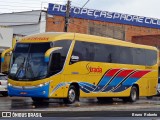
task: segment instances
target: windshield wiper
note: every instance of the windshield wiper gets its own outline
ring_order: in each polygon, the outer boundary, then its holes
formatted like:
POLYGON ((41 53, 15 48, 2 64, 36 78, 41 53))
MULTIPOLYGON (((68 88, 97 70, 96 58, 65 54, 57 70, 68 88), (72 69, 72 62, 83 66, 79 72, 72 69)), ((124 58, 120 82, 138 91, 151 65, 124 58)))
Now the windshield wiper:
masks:
POLYGON ((34 74, 31 66, 29 62, 27 65, 28 68, 26 69, 28 73, 28 71, 32 74, 30 75, 34 77, 35 75, 34 74))
POLYGON ((15 75, 15 77, 17 77, 22 67, 23 69, 25 61, 25 60, 24 56, 23 59, 24 57, 23 61, 17 71, 15 75))

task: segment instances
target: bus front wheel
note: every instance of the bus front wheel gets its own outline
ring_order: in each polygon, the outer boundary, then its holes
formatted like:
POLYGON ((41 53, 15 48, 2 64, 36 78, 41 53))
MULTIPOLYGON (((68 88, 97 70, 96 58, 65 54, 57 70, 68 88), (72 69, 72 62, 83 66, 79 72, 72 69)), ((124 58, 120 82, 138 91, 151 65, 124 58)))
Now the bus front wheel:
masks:
POLYGON ((72 85, 69 87, 68 94, 67 98, 64 98, 64 103, 71 104, 75 102, 78 95, 76 89, 74 85, 72 85))

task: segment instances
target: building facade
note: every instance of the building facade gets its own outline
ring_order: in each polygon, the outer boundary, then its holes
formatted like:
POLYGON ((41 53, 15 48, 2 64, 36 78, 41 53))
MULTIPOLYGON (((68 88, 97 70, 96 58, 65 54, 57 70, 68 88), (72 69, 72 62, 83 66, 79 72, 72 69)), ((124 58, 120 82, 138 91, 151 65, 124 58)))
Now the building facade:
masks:
MULTIPOLYGON (((160 20, 155 18, 145 17, 140 16, 130 15, 119 13, 110 12, 106 11, 92 10, 84 8, 83 9, 75 7, 71 7, 70 12, 70 18, 68 26, 68 32, 84 33, 85 34, 97 35, 106 37, 110 37, 115 38, 121 40, 137 43, 152 45, 156 47, 160 48, 160 44, 152 44, 152 42, 153 38, 154 38, 156 42, 154 43, 158 43, 158 40, 156 36, 160 34, 160 20), (144 36, 149 40, 151 44, 148 44, 148 41, 144 39, 143 42, 139 42, 140 37, 137 36, 144 36), (152 39, 150 39, 151 37, 152 35, 152 39)), ((65 19, 66 8, 63 5, 49 4, 46 21, 46 32, 55 31, 61 32, 64 31, 65 19)))
POLYGON ((22 35, 24 36, 27 35, 38 33, 45 32, 46 30, 46 12, 41 10, 34 10, 36 11, 32 11, 18 12, 8 13, 0 14, 0 26, 9 27, 13 29, 13 34, 22 35))

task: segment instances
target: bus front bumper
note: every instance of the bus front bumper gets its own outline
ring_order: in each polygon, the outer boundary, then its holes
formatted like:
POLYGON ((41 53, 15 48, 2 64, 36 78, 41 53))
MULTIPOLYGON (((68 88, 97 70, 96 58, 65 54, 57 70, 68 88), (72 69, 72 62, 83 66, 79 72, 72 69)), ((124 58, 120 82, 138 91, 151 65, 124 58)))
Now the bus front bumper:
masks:
POLYGON ((8 95, 10 96, 14 96, 29 97, 35 97, 48 98, 49 92, 49 83, 45 84, 43 84, 42 86, 42 84, 38 86, 18 86, 8 85, 8 95))

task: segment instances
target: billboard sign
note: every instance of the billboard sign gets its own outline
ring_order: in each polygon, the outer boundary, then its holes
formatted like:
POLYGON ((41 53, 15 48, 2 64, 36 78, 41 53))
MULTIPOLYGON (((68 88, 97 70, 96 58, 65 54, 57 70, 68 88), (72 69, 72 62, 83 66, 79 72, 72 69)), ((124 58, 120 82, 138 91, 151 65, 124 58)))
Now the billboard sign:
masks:
MULTIPOLYGON (((124 14, 115 12, 103 11, 91 9, 77 7, 73 7, 73 5, 70 10, 70 16, 75 18, 79 18, 91 20, 95 20, 99 21, 110 22, 123 24, 127 24, 137 26, 149 27, 154 28, 160 28, 160 19, 148 17, 139 16, 135 15, 124 14)), ((55 4, 49 3, 48 10, 48 14, 52 15, 65 16, 66 12, 66 6, 64 5, 55 4)))

